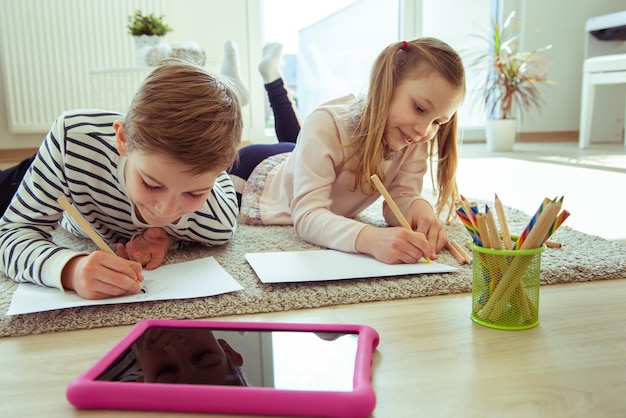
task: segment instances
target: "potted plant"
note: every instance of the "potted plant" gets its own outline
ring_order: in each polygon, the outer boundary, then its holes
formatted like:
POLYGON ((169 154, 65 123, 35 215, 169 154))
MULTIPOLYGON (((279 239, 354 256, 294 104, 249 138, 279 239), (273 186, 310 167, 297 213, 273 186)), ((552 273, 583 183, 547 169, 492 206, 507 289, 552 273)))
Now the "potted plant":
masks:
POLYGON ((543 84, 550 83, 546 71, 547 63, 540 59, 539 53, 551 48, 551 45, 529 52, 519 50, 517 31, 519 23, 513 24, 515 10, 508 15, 502 24, 497 19, 493 19, 488 35, 480 37, 488 44, 488 50, 481 54, 471 66, 480 66, 486 73, 486 81, 481 90, 486 108, 488 117, 486 128, 487 146, 488 151, 511 151, 517 134, 517 114, 522 115, 534 108, 539 109, 543 103, 540 88, 543 84))
POLYGON ((164 16, 156 16, 152 13, 148 14, 144 14, 137 9, 132 15, 128 16, 128 31, 134 37, 138 60, 141 65, 147 65, 147 57, 149 53, 163 43, 163 37, 173 29, 164 22, 164 16))

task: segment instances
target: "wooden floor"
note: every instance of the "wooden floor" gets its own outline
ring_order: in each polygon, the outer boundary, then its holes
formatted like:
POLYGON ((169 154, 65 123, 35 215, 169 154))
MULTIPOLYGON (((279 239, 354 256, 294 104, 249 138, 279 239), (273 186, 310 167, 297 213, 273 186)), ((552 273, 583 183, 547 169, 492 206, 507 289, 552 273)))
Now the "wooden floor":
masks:
MULTIPOLYGON (((213 319, 268 322, 358 323, 373 326, 380 333, 380 343, 374 352, 372 383, 377 400, 376 408, 370 418, 420 416, 436 418, 453 416, 526 418, 579 417, 626 417, 626 353, 624 349, 626 313, 622 305, 626 283, 625 279, 541 286, 541 325, 526 331, 500 331, 475 324, 469 318, 472 302, 471 294, 467 293, 240 316, 213 319)), ((463 145, 458 180, 462 192, 472 197, 491 197, 495 192, 512 207, 533 207, 539 195, 555 192, 566 195, 566 205, 572 212, 572 221, 580 219, 580 230, 591 230, 599 221, 619 219, 623 206, 611 204, 613 195, 621 194, 626 180, 626 152, 622 146, 599 147, 583 152, 577 151, 577 144, 516 144, 515 153, 486 153, 484 144, 463 145), (592 208, 597 216, 585 217, 586 206, 592 208)), ((0 408, 5 416, 87 417, 194 417, 198 414, 141 412, 103 410, 95 411, 74 409, 64 396, 69 382, 92 365, 128 332, 130 325, 6 338, 0 338, 0 408)), ((626 230, 619 226, 605 232, 625 236, 626 230)))

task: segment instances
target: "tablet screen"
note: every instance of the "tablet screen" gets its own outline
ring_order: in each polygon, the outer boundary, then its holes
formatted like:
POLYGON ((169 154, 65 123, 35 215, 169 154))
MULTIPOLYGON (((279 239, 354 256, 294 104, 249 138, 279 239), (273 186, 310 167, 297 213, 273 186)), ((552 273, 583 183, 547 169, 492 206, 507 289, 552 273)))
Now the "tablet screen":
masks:
POLYGON ((125 351, 98 376, 98 381, 117 381, 121 382, 214 385, 265 387, 284 390, 321 391, 352 391, 354 386, 354 376, 358 342, 358 332, 328 332, 273 330, 223 329, 151 326, 145 329, 125 351))

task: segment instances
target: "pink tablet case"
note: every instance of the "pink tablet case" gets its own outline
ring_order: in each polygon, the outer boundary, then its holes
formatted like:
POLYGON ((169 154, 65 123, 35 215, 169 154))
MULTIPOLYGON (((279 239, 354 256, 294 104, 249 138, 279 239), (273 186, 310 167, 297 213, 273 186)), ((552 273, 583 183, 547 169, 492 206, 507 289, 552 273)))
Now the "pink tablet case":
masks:
POLYGON ((376 400, 371 384, 372 354, 379 342, 379 335, 373 328, 364 325, 233 322, 184 320, 146 320, 136 324, 127 335, 93 366, 73 380, 67 388, 67 399, 77 408, 171 411, 292 416, 343 417, 367 417, 372 413, 376 400), (271 331, 269 330, 358 333, 358 340, 352 392, 281 390, 271 388, 209 385, 174 384, 142 384, 123 382, 100 381, 96 380, 148 327, 185 327, 230 330, 271 331))

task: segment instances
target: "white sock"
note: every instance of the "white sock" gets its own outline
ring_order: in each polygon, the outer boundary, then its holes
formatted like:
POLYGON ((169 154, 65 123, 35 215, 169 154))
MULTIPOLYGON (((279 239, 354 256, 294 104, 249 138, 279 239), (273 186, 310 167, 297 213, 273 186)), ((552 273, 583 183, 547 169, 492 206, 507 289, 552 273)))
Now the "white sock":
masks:
POLYGON ((280 71, 280 66, 281 62, 283 45, 279 43, 268 43, 263 47, 262 58, 258 66, 258 69, 262 77, 265 85, 283 77, 280 71))
POLYGON ((238 53, 235 43, 228 39, 224 45, 224 56, 220 72, 229 82, 230 86, 234 91, 238 98, 242 107, 249 103, 249 97, 247 89, 241 79, 239 71, 239 66, 238 53))

